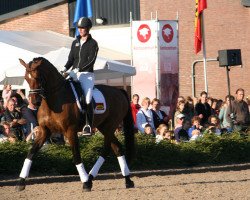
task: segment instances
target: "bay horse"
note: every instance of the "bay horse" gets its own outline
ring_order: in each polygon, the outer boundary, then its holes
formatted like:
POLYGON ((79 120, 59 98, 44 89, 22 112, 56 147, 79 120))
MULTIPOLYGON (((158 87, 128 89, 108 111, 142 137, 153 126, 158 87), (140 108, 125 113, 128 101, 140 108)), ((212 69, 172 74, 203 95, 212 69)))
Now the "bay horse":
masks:
POLYGON ((107 110, 102 114, 95 114, 93 124, 104 136, 104 147, 102 152, 95 164, 89 173, 87 173, 81 160, 79 145, 79 141, 77 133, 82 130, 84 124, 81 119, 82 112, 80 112, 76 102, 74 94, 70 85, 69 81, 65 79, 51 63, 43 57, 35 58, 27 64, 21 59, 19 59, 20 63, 26 68, 25 79, 28 83, 30 87, 30 96, 31 100, 35 105, 40 104, 37 116, 39 125, 39 130, 34 142, 24 162, 16 188, 17 191, 24 190, 26 185, 25 180, 28 177, 33 157, 43 145, 47 138, 48 138, 54 133, 62 133, 68 140, 73 154, 73 158, 82 183, 83 183, 83 191, 91 191, 93 179, 97 176, 98 172, 111 150, 112 149, 117 157, 121 170, 122 174, 125 179, 125 184, 126 188, 134 188, 134 183, 130 178, 130 172, 126 160, 130 162, 134 152, 134 143, 133 122, 129 99, 125 90, 121 90, 107 85, 96 85, 95 87, 99 89, 105 97, 107 110), (126 153, 123 153, 122 146, 114 134, 116 129, 123 121, 125 139, 126 153))

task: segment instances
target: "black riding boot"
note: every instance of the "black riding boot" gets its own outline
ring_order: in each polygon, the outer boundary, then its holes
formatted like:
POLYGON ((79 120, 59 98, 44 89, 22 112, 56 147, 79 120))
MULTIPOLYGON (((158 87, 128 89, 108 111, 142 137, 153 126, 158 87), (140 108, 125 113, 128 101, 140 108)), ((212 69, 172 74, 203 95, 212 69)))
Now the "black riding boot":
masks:
POLYGON ((83 134, 86 135, 91 135, 92 133, 93 121, 93 117, 94 113, 93 106, 92 102, 89 104, 87 104, 85 115, 86 119, 86 124, 83 129, 83 134))

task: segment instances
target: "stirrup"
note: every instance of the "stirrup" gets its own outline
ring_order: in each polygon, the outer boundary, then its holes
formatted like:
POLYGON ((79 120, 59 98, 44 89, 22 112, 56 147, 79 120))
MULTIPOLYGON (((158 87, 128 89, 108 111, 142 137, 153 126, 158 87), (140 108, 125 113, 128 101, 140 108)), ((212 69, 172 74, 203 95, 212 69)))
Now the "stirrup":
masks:
POLYGON ((78 135, 83 136, 91 136, 92 134, 92 130, 90 125, 85 125, 83 128, 82 132, 78 132, 78 135))

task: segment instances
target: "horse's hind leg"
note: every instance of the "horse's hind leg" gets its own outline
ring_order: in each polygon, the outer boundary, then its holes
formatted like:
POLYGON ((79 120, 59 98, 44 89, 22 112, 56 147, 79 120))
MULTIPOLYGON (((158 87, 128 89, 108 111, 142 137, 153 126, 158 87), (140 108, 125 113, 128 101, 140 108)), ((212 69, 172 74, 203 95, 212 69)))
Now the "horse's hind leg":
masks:
POLYGON ((25 189, 25 179, 28 177, 30 169, 32 162, 32 160, 34 156, 39 150, 43 145, 47 138, 46 130, 40 127, 39 129, 39 133, 37 134, 37 138, 36 138, 34 143, 27 156, 27 157, 24 162, 23 167, 19 176, 20 178, 16 186, 16 190, 19 191, 21 191, 25 189))
POLYGON ((92 180, 89 181, 89 175, 87 173, 81 160, 80 150, 79 145, 79 140, 77 134, 70 133, 68 137, 69 142, 72 150, 74 161, 75 164, 80 177, 81 181, 83 184, 83 190, 86 191, 91 191, 92 185, 92 180))
POLYGON ((134 188, 134 183, 130 178, 130 171, 127 164, 124 154, 122 150, 122 146, 121 144, 115 136, 113 134, 111 141, 111 148, 112 148, 114 152, 117 157, 121 170, 123 177, 124 175, 126 188, 134 188))

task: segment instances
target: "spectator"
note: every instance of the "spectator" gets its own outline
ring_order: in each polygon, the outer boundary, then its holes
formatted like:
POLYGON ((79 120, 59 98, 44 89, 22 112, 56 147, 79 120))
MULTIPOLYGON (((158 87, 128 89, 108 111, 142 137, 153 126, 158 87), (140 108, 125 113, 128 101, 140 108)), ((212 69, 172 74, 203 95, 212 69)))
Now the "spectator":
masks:
POLYGON ((151 128, 150 124, 146 124, 144 128, 144 134, 149 135, 154 135, 154 133, 152 127, 151 128))
POLYGON ((201 131, 197 129, 196 129, 192 131, 192 136, 189 141, 194 141, 201 137, 202 137, 201 131))
POLYGON ((230 99, 228 94, 225 98, 225 100, 224 104, 222 104, 219 114, 219 116, 218 116, 221 123, 221 128, 225 129, 230 132, 232 131, 232 128, 230 122, 227 117, 227 110, 229 106, 229 102, 231 98, 231 102, 234 101, 234 97, 232 96, 230 96, 230 99))
POLYGON ((201 125, 204 126, 207 122, 208 124, 208 119, 211 114, 211 108, 209 104, 207 102, 207 94, 204 90, 202 93, 201 91, 200 98, 200 102, 196 104, 195 109, 195 115, 200 117, 201 121, 201 125))
POLYGON ((248 105, 249 113, 250 111, 250 96, 249 94, 246 98, 246 101, 248 105))
POLYGON ((13 92, 10 84, 6 84, 8 85, 4 85, 2 93, 2 97, 4 102, 4 106, 6 109, 7 103, 7 101, 10 99, 13 92))
POLYGON ((30 94, 28 97, 28 105, 24 104, 22 105, 20 109, 22 116, 26 121, 26 134, 28 134, 24 136, 26 136, 31 133, 33 127, 34 129, 37 125, 38 127, 37 114, 37 108, 31 101, 30 94))
POLYGON ((241 130, 246 130, 249 124, 249 112, 247 103, 243 100, 244 98, 244 89, 240 88, 236 90, 236 98, 233 102, 232 101, 231 108, 227 109, 227 116, 229 121, 233 123, 234 127, 233 128, 238 131, 241 130))
POLYGON ((181 100, 177 103, 177 107, 174 115, 174 127, 178 126, 177 125, 177 116, 182 113, 183 115, 183 111, 185 106, 185 101, 181 100))
POLYGON ((139 104, 139 96, 138 94, 134 94, 132 97, 131 107, 132 113, 134 124, 134 128, 136 133, 138 130, 137 128, 136 115, 141 107, 139 104))
POLYGON ((214 115, 211 115, 209 118, 208 122, 209 122, 207 129, 204 132, 204 134, 209 133, 213 133, 219 136, 221 135, 220 123, 218 117, 214 115))
POLYGON ((193 103, 194 109, 196 105, 199 101, 197 97, 193 97, 193 103))
POLYGON ((34 141, 37 135, 39 130, 38 126, 36 126, 33 130, 33 131, 29 133, 29 134, 26 138, 25 140, 27 141, 25 142, 34 141))
POLYGON ((198 116, 194 116, 192 119, 192 128, 191 126, 188 130, 188 135, 190 139, 193 135, 194 134, 192 134, 194 130, 199 130, 201 133, 201 129, 203 128, 200 124, 200 118, 198 116))
POLYGON ((154 98, 151 103, 152 108, 151 109, 153 116, 154 126, 156 130, 160 124, 166 124, 167 126, 168 122, 168 117, 166 113, 164 111, 160 110, 160 100, 156 98, 154 98))
POLYGON ((167 124, 160 124, 158 128, 156 130, 156 143, 158 143, 166 138, 166 134, 168 130, 167 126, 165 125, 167 124))
POLYGON ((1 97, 0 102, 0 120, 1 118, 2 117, 5 110, 3 103, 3 99, 1 97))
POLYGON ((154 133, 155 131, 153 120, 153 116, 152 112, 149 108, 150 103, 150 99, 147 97, 145 97, 142 101, 140 110, 138 112, 136 116, 137 127, 140 132, 143 133, 144 133, 144 129, 146 125, 147 124, 149 124, 152 128, 154 133))
POLYGON ((219 112, 217 109, 217 105, 218 101, 217 99, 212 99, 211 111, 211 115, 215 115, 218 116, 219 112))
POLYGON ((18 140, 23 140, 23 135, 22 124, 23 126, 26 122, 25 119, 22 118, 20 113, 15 109, 15 103, 13 99, 9 99, 7 103, 6 111, 5 111, 1 120, 2 122, 5 121, 9 122, 11 130, 14 133, 18 140))
POLYGON ((188 134, 184 128, 183 130, 183 124, 185 117, 185 115, 181 113, 176 116, 177 120, 177 124, 175 129, 174 132, 176 142, 178 143, 182 141, 188 141, 188 134))
POLYGON ((6 142, 8 141, 12 143, 16 142, 17 138, 16 138, 15 134, 13 134, 10 130, 10 124, 7 122, 2 122, 1 125, 1 130, 2 128, 0 135, 0 143, 2 142, 6 142))
POLYGON ((185 104, 183 113, 185 114, 186 120, 190 121, 190 123, 194 115, 194 105, 193 100, 189 95, 186 99, 186 103, 185 104))

